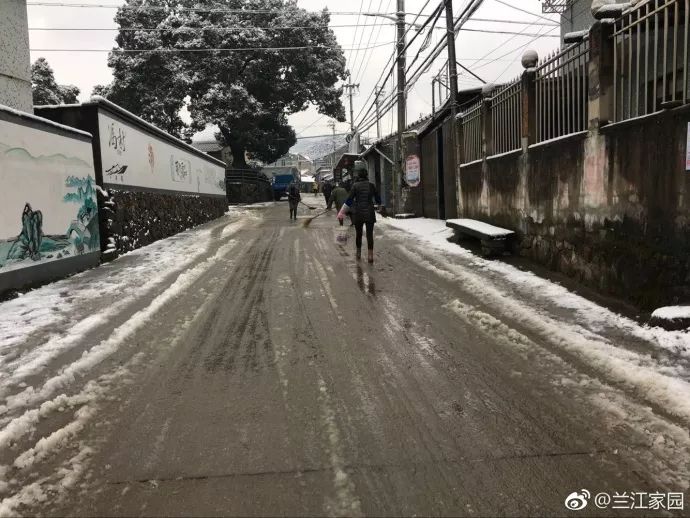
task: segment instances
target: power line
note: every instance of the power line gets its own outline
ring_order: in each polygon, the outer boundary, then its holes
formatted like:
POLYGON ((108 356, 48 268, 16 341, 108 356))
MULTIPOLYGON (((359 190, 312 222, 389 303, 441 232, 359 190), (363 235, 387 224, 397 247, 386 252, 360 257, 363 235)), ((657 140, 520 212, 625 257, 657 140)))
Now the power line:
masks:
MULTIPOLYGON (((443 39, 434 48, 429 56, 423 60, 423 61, 408 80, 406 87, 409 90, 425 71, 433 62, 447 45, 447 40, 443 39)), ((483 0, 475 0, 477 1, 472 1, 467 5, 465 7, 454 24, 454 32, 457 34, 466 21, 473 15, 483 2, 483 0)), ((390 109, 394 103, 392 100, 385 109, 384 113, 390 109)), ((371 123, 365 128, 367 129, 371 127, 371 123)))
MULTIPOLYGON (((135 6, 112 4, 84 4, 76 3, 31 1, 26 4, 30 6, 53 7, 80 8, 124 9, 137 11, 156 10, 166 10, 170 8, 164 6, 142 5, 135 6)), ((250 14, 267 14, 292 12, 296 12, 289 9, 239 9, 217 8, 174 8, 175 12, 192 12, 215 13, 250 14)), ((355 11, 326 11, 306 11, 307 13, 316 14, 341 15, 355 16, 362 13, 355 11)))
MULTIPOLYGON (((547 35, 547 33, 528 33, 509 31, 491 30, 479 29, 461 28, 459 32, 473 32, 491 34, 514 35, 519 35, 527 37, 538 37, 547 35)), ((561 37, 558 35, 550 35, 547 37, 561 37)))
MULTIPOLYGON (((123 49, 119 48, 105 49, 29 49, 33 52, 104 52, 127 53, 152 53, 163 52, 167 53, 184 52, 212 52, 229 51, 234 52, 257 51, 273 51, 294 50, 317 49, 339 49, 339 46, 335 46, 316 45, 314 46, 268 47, 236 48, 211 48, 193 49, 171 48, 147 49, 123 49)), ((369 48, 375 48, 390 45, 391 41, 370 46, 369 48)), ((350 49, 341 49, 345 51, 350 49)))
MULTIPOLYGON (((447 46, 447 40, 443 39, 437 44, 429 55, 428 55, 411 75, 410 84, 416 82, 428 69, 447 46)), ((470 2, 463 10, 455 22, 453 28, 456 35, 469 18, 471 17, 482 4, 484 0, 476 0, 470 2)))
MULTIPOLYGON (((361 13, 362 11, 364 0, 360 0, 360 4, 359 13, 357 16, 356 24, 359 25, 359 21, 361 17, 361 13)), ((356 27, 353 36, 351 47, 353 47, 354 48, 356 40, 357 33, 357 29, 356 27)), ((348 61, 352 62, 352 52, 348 57, 348 61)))
MULTIPOLYGON (((394 49, 390 56, 379 77, 375 83, 374 89, 371 90, 367 98, 364 102, 356 117, 359 121, 360 116, 368 102, 377 89, 380 82, 385 83, 388 79, 393 77, 392 75, 395 65, 396 49, 394 49), (388 74, 384 77, 385 72, 389 64, 388 74)), ((413 21, 403 33, 403 38, 407 35, 410 30, 414 27, 416 22, 419 18, 426 7, 427 7, 431 0, 426 0, 426 1, 413 21)), ((406 45, 404 49, 405 51, 417 37, 421 34, 421 30, 431 19, 435 12, 435 9, 429 16, 427 20, 418 31, 406 45)), ((365 118, 367 115, 375 105, 376 103, 369 105, 369 109, 362 118, 365 118)), ((391 89, 392 93, 394 90, 392 87, 391 89)))
MULTIPOLYGON (((30 27, 29 31, 97 31, 154 32, 170 32, 182 29, 203 31, 207 30, 226 31, 260 30, 315 29, 350 28, 364 26, 361 24, 346 24, 342 25, 312 26, 266 26, 258 27, 254 26, 244 27, 240 26, 228 27, 213 26, 201 27, 195 27, 183 26, 175 28, 147 28, 127 27, 119 28, 115 27, 111 28, 87 28, 89 27, 77 28, 49 27, 30 27)), ((394 26, 394 23, 380 23, 382 24, 370 25, 370 27, 379 26, 394 26)))
MULTIPOLYGON (((76 32, 80 31, 95 32, 101 31, 106 32, 174 32, 182 29, 186 32, 195 31, 201 31, 213 30, 221 32, 252 30, 310 30, 352 27, 379 27, 379 35, 381 26, 393 26, 396 24, 390 23, 383 23, 381 24, 359 24, 327 26, 318 27, 310 26, 296 26, 232 27, 190 27, 184 26, 176 28, 136 28, 132 27, 124 28, 64 28, 42 27, 31 27, 28 31, 49 31, 76 32)), ((527 33, 486 29, 478 29, 462 28, 460 32, 473 32, 490 34, 521 35, 532 37, 546 34, 527 33)), ((360 63, 358 74, 364 61, 364 56, 360 63)), ((372 30, 369 40, 371 40, 374 33, 372 30)), ((359 49, 368 49, 371 47, 363 47, 359 49)), ((366 43, 369 45, 370 41, 366 43)))
POLYGON ((496 2, 505 6, 513 9, 536 17, 550 22, 554 22, 554 20, 532 12, 518 7, 511 4, 503 0, 495 0, 496 2))
MULTIPOLYGON (((368 66, 370 61, 373 54, 373 52, 370 52, 365 63, 364 64, 362 72, 366 72, 368 66)), ((378 24, 378 29, 376 35, 374 39, 375 40, 377 41, 380 35, 382 26, 386 25, 388 24, 378 24)), ((386 6, 387 11, 390 6, 392 0, 388 0, 388 2, 386 6)), ((389 24, 393 26, 396 24, 389 24)), ((359 70, 358 72, 358 77, 359 75, 359 70)), ((373 31, 372 34, 373 36, 373 31)))
MULTIPOLYGON (((513 65, 517 60, 519 56, 517 54, 510 64, 508 64, 506 68, 493 80, 493 83, 496 83, 513 65)), ((535 38, 526 44, 525 43, 525 47, 540 37, 538 34, 535 38)), ((561 36, 557 35, 555 36, 561 38, 559 37, 561 36)), ((556 29, 554 28, 555 29, 550 29, 552 30, 556 29)), ((544 28, 540 29, 541 30, 544 28)))
MULTIPOLYGON (((367 58, 367 55, 373 53, 373 49, 368 51, 364 51, 360 60, 359 65, 356 71, 354 64, 351 69, 354 73, 351 79, 356 82, 359 80, 361 70, 364 62, 367 58)), ((369 34, 368 39, 366 45, 370 45, 374 34, 374 30, 368 30, 369 34)), ((380 12, 383 4, 383 0, 379 0, 379 3, 377 8, 377 12, 380 12)), ((366 20, 365 27, 369 25, 375 24, 376 20, 371 19, 372 24, 369 24, 369 20, 366 20)), ((362 35, 364 32, 364 27, 362 30, 362 35)), ((360 46, 361 44, 361 37, 360 39, 360 46)))
MULTIPOLYGON (((407 66, 406 72, 410 70, 421 54, 426 48, 422 45, 414 57, 411 61, 407 66)), ((435 26, 443 11, 440 5, 434 17, 432 24, 432 30, 435 26)))
MULTIPOLYGON (((541 36, 536 37, 524 44, 511 50, 495 59, 487 60, 483 60, 486 62, 479 65, 475 68, 483 68, 490 65, 495 62, 499 61, 503 58, 521 50, 535 41, 539 38, 547 35, 557 29, 556 26, 545 33, 541 36)), ((489 53, 490 54, 497 50, 503 46, 496 48, 489 53)))
MULTIPOLYGON (((375 106, 375 103, 370 104, 368 109, 363 116, 361 115, 375 91, 376 91, 380 82, 385 83, 390 76, 391 79, 395 66, 396 49, 394 49, 375 84, 373 89, 368 96, 356 117, 357 120, 364 120, 375 106), (388 74, 384 77, 386 70, 389 65, 388 74)), ((442 9, 442 1, 428 17, 426 21, 422 25, 417 32, 404 47, 403 51, 407 50, 415 39, 421 34, 421 30, 430 22, 435 15, 438 9, 442 9)), ((426 1, 413 21, 403 33, 403 39, 407 34, 412 29, 424 10, 430 2, 430 0, 426 0, 426 1)), ((391 92, 395 91, 392 87, 391 92)))
MULTIPOLYGON (((553 22, 549 23, 543 22, 534 22, 514 20, 498 19, 476 18, 467 21, 482 22, 499 23, 514 24, 518 24, 525 25, 523 24, 537 25, 552 26, 556 27, 561 26, 557 23, 553 22)), ((533 12, 529 14, 534 14, 533 12)))

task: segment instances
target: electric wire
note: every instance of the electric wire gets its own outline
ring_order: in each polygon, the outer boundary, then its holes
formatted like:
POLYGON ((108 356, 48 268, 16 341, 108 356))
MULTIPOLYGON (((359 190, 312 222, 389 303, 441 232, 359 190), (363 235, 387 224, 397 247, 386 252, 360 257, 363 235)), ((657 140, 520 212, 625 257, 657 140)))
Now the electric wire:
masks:
MULTIPOLYGON (((395 41, 396 46, 390 56, 379 77, 375 83, 374 87, 370 92, 355 118, 356 121, 360 120, 366 117, 375 106, 375 103, 370 105, 367 104, 378 88, 379 83, 385 83, 389 78, 393 79, 393 72, 395 65, 395 56, 396 58, 398 40, 395 41), (367 105, 369 108, 363 116, 361 115, 367 105), (388 74, 384 77, 384 75, 388 68, 388 74)), ((403 40, 416 21, 427 6, 431 0, 426 0, 425 4, 423 5, 412 24, 407 27, 404 32, 402 38, 403 40)), ((405 49, 409 46, 420 33, 418 31, 417 34, 406 44, 405 49)), ((432 18, 428 17, 426 24, 432 18)), ((393 92, 394 88, 391 88, 391 92, 393 92)))
MULTIPOLYGON (((360 0, 360 4, 359 13, 357 17, 356 24, 357 25, 359 25, 359 23, 364 2, 364 0, 360 0)), ((355 45, 358 28, 356 26, 353 36, 351 47, 354 47, 355 45)), ((352 53, 350 53, 347 59, 347 62, 351 62, 352 58, 352 53)))
MULTIPOLYGON (((369 59, 373 52, 372 48, 369 50, 364 52, 357 68, 355 72, 354 67, 353 68, 353 74, 352 78, 355 83, 359 83, 360 75, 362 70, 362 66, 369 55, 369 59)), ((370 45, 375 31, 370 28, 366 46, 370 45)), ((377 8, 377 12, 381 11, 383 0, 379 0, 379 3, 377 8)), ((375 20, 371 20, 373 24, 365 25, 365 27, 369 26, 374 27, 375 25, 375 20)), ((364 28, 362 30, 364 33, 364 28)), ((380 26, 379 31, 380 33, 380 26)))
MULTIPOLYGON (((255 26, 243 27, 244 26, 222 27, 218 26, 194 27, 160 28, 115 27, 109 28, 95 28, 83 27, 79 28, 51 27, 30 27, 29 31, 76 31, 139 32, 170 32, 182 29, 189 31, 205 31, 210 30, 222 32, 229 31, 260 30, 306 30, 304 29, 322 30, 338 28, 350 28, 364 26, 361 24, 345 24, 341 25, 309 26, 263 26, 259 27, 255 26)), ((381 24, 369 25, 369 27, 380 26, 394 26, 394 23, 379 23, 381 24)))
POLYGON ((498 3, 513 9, 517 11, 522 12, 553 23, 555 21, 551 19, 536 13, 534 13, 511 4, 503 0, 493 0, 498 3))
MULTIPOLYGON (((220 52, 224 51, 235 52, 260 51, 279 51, 294 50, 317 49, 332 49, 351 50, 349 49, 342 49, 338 46, 316 45, 308 45, 305 46, 267 47, 252 47, 244 48, 240 47, 232 48, 206 48, 196 49, 174 48, 140 49, 123 49, 119 48, 105 49, 64 48, 56 49, 55 48, 49 49, 33 48, 29 50, 32 52, 104 52, 127 53, 166 53, 189 52, 193 53, 198 52, 220 52)), ((390 45, 390 41, 373 45, 368 48, 377 48, 390 45)))
MULTIPOLYGON (((392 77, 395 66, 395 60, 397 52, 397 45, 400 40, 396 40, 396 47, 388 60, 375 84, 374 88, 370 92, 362 107, 355 118, 356 122, 365 118, 375 106, 375 104, 367 104, 377 90, 380 83, 385 83, 388 79, 392 77), (361 115, 367 105, 369 108, 363 116, 361 115), (388 73, 384 79, 384 74, 388 68, 388 73)), ((437 8, 428 16, 426 21, 422 25, 419 30, 406 44, 403 51, 409 48, 413 41, 421 34, 421 30, 431 21, 432 17, 440 7, 444 4, 441 2, 437 8)), ((431 0, 427 0, 413 21, 405 30, 402 37, 403 40, 419 18, 426 7, 427 7, 431 0)))
MULTIPOLYGON (((167 6, 140 5, 134 6, 128 5, 106 4, 89 4, 77 3, 55 2, 28 1, 27 6, 55 7, 76 8, 96 8, 121 9, 141 11, 154 10, 168 10, 167 6)), ((237 14, 277 14, 295 11, 291 9, 240 9, 218 8, 187 8, 179 7, 174 10, 180 12, 222 13, 237 14)), ((324 10, 322 11, 306 11, 307 13, 316 14, 322 14, 356 16, 362 13, 358 11, 332 11, 324 10)))

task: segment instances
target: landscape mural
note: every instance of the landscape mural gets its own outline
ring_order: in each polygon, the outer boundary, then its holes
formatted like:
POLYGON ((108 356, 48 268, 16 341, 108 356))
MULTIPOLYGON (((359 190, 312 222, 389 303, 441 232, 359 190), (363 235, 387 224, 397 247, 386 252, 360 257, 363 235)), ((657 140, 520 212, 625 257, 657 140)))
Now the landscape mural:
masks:
POLYGON ((0 272, 32 266, 40 262, 67 258, 100 251, 96 186, 93 172, 91 148, 90 144, 82 140, 74 139, 0 120, 0 168, 3 183, 15 186, 10 196, 10 189, 0 189, 0 272))

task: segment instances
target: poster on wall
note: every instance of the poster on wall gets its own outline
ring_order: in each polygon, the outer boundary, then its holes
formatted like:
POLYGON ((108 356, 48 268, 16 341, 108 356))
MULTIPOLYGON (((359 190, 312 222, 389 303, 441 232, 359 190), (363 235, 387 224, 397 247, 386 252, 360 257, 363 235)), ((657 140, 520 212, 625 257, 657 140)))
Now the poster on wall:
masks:
POLYGON ((101 143, 101 156, 103 171, 103 182, 108 186, 137 187, 156 190, 214 195, 225 195, 225 168, 194 153, 173 145, 165 140, 99 111, 99 127, 101 143))
POLYGON ((69 258, 100 251, 100 245, 96 191, 91 144, 86 141, 68 137, 0 119, 0 168, 4 185, 13 187, 0 189, 0 272, 33 266, 38 263, 69 258))
POLYGON ((416 187, 420 185, 421 179, 420 172, 421 170, 419 157, 416 155, 410 155, 406 157, 405 166, 405 179, 408 185, 412 187, 416 187))
POLYGON ((686 171, 690 171, 690 122, 688 122, 687 130, 686 147, 686 165, 685 169, 686 171))

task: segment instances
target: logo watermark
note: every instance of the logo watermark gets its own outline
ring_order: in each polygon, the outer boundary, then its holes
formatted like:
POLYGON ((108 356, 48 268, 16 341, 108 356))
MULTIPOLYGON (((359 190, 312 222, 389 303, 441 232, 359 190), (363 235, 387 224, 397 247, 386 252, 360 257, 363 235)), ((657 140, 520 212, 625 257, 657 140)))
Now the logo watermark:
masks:
POLYGON ((608 493, 604 492, 596 493, 593 498, 591 492, 585 489, 570 493, 565 499, 565 508, 572 511, 579 511, 584 509, 590 504, 599 509, 655 510, 684 510, 684 492, 645 492, 637 491, 608 493))

